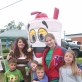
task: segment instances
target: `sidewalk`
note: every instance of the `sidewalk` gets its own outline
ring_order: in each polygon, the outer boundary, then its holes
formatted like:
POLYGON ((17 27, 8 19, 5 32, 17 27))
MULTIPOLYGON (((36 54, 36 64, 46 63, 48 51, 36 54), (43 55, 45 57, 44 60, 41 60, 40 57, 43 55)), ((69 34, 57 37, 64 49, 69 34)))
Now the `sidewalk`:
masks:
POLYGON ((3 70, 1 63, 1 59, 0 62, 0 71, 3 70))
POLYGON ((0 71, 3 70, 1 62, 2 60, 2 56, 0 56, 0 71))

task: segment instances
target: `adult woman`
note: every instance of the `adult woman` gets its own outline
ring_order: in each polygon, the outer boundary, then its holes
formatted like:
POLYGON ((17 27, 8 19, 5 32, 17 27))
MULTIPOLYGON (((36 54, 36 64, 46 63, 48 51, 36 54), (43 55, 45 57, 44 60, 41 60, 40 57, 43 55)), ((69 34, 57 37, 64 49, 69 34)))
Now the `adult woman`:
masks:
POLYGON ((27 67, 27 62, 31 60, 32 58, 32 51, 30 52, 27 51, 28 47, 28 45, 26 39, 22 37, 20 37, 16 39, 14 51, 13 52, 9 52, 11 53, 7 56, 7 60, 8 60, 12 57, 18 58, 17 59, 17 68, 21 71, 24 78, 25 82, 30 82, 31 80, 31 76, 29 75, 30 76, 26 76, 25 67, 26 65, 27 67))

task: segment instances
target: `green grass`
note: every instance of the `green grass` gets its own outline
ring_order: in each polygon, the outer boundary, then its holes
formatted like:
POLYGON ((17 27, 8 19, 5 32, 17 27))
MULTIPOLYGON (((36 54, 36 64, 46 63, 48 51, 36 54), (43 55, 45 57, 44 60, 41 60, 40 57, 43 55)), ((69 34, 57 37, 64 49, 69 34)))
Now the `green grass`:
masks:
MULTIPOLYGON (((3 53, 1 54, 0 52, 0 56, 7 56, 9 54, 7 53, 3 53)), ((6 49, 6 46, 2 46, 2 50, 6 49)), ((10 47, 9 48, 10 50, 10 47)))
POLYGON ((0 82, 3 82, 4 73, 0 72, 0 82))
MULTIPOLYGON (((6 46, 4 44, 2 47, 2 50, 6 49, 6 46)), ((9 48, 7 49, 10 49, 10 45, 9 48)))
POLYGON ((76 61, 80 63, 82 63, 82 57, 80 58, 76 58, 76 61))
POLYGON ((0 54, 0 56, 4 55, 2 56, 7 56, 9 54, 7 53, 2 53, 4 54, 0 54))

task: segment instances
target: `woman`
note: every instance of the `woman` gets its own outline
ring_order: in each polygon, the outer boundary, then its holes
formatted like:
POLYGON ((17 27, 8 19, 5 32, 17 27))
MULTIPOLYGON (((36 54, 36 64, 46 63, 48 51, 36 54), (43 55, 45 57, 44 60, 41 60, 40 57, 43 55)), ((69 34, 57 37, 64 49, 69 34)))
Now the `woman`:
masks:
POLYGON ((28 50, 27 52, 28 46, 26 39, 22 37, 20 37, 16 39, 15 47, 13 52, 9 52, 11 53, 7 56, 7 60, 8 60, 12 57, 18 58, 17 59, 17 68, 21 71, 24 78, 25 82, 30 82, 31 80, 31 76, 30 75, 26 76, 25 67, 26 65, 27 67, 28 60, 29 62, 32 58, 32 53, 31 49, 29 53, 28 50))
MULTIPOLYGON (((58 82, 59 80, 59 68, 60 68, 62 64, 62 60, 64 55, 66 51, 66 49, 57 45, 54 35, 50 33, 49 33, 45 36, 45 40, 46 44, 48 47, 44 50, 42 59, 42 63, 45 69, 46 75, 48 76, 49 80, 49 82, 58 82)), ((79 75, 81 75, 81 70, 78 70, 77 73, 79 75)))

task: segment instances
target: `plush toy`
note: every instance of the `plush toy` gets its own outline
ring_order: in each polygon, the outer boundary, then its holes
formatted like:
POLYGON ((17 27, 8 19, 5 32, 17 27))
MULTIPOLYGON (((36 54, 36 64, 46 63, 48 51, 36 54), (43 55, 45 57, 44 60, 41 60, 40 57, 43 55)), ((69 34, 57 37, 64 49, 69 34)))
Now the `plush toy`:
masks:
POLYGON ((44 50, 46 46, 44 40, 44 38, 47 33, 51 33, 54 34, 55 37, 58 45, 61 45, 61 36, 62 24, 57 20, 59 12, 59 10, 60 9, 56 8, 55 7, 54 12, 53 18, 48 18, 48 17, 45 13, 39 12, 32 12, 31 15, 37 14, 36 15, 35 19, 29 22, 28 23, 26 28, 28 35, 28 41, 30 45, 31 47, 32 45, 33 51, 33 55, 34 53, 33 58, 33 59, 38 61, 40 64, 42 61, 42 56, 43 50, 44 50))

